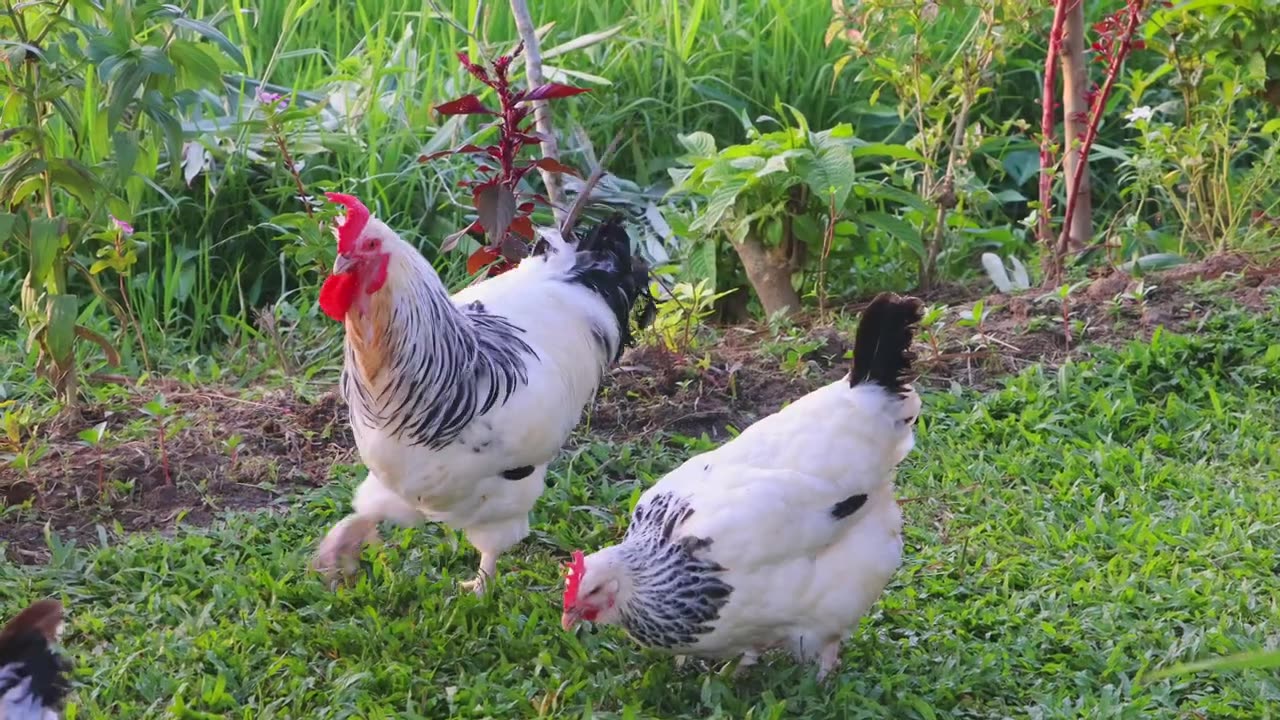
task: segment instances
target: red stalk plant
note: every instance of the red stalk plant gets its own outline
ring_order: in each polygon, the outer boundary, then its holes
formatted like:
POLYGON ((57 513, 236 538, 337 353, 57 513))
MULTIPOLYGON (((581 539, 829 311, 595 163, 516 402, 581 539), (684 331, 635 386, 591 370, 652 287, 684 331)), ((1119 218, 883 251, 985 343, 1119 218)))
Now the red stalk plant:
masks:
POLYGON ((471 189, 477 219, 465 228, 449 236, 442 245, 441 251, 452 250, 464 234, 483 233, 484 245, 470 255, 467 262, 467 272, 474 275, 487 267, 489 276, 506 272, 527 255, 536 239, 531 215, 536 205, 551 206, 545 196, 521 188, 522 179, 533 169, 581 176, 577 171, 552 157, 541 157, 522 163, 517 158, 524 147, 541 144, 543 137, 532 128, 534 101, 558 99, 584 93, 587 89, 549 82, 532 89, 519 89, 510 79, 511 65, 524 49, 521 42, 512 53, 498 57, 489 68, 473 62, 465 52, 458 53, 458 58, 469 74, 494 91, 499 103, 498 111, 491 110, 473 93, 434 107, 440 115, 493 115, 499 132, 497 142, 488 146, 470 145, 419 157, 420 162, 457 154, 477 155, 480 179, 460 181, 459 185, 471 189))
MULTIPOLYGON (((1094 61, 1106 66, 1102 87, 1094 84, 1084 96, 1088 109, 1084 117, 1071 118, 1085 123, 1085 132, 1079 143, 1079 159, 1067 181, 1066 206, 1062 228, 1055 238, 1051 226, 1053 169, 1054 165, 1055 113, 1061 106, 1055 99, 1058 64, 1061 59, 1068 17, 1083 0, 1054 0, 1054 15, 1046 58, 1042 96, 1042 135, 1040 149, 1041 172, 1039 185, 1040 211, 1038 222, 1038 238, 1050 251, 1045 274, 1046 285, 1060 282, 1064 269, 1064 262, 1071 240, 1070 231, 1084 175, 1088 172, 1088 157, 1097 136, 1103 113, 1124 63, 1133 51, 1145 49, 1145 41, 1135 36, 1147 10, 1154 4, 1148 0, 1125 0, 1125 6, 1094 25, 1093 29, 1099 38, 1090 45, 1094 61)), ((1170 0, 1161 0, 1160 5, 1171 6, 1170 0)))

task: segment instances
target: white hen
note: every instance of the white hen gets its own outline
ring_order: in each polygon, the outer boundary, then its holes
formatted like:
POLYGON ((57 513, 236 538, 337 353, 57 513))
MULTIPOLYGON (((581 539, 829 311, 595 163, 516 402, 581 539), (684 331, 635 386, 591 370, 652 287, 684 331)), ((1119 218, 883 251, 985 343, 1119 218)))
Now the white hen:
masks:
POLYGON ((742 655, 744 667, 770 648, 785 647, 801 660, 820 659, 819 680, 838 665, 840 644, 885 588, 902 560, 901 515, 892 487, 894 470, 912 448, 921 401, 905 377, 910 368, 912 333, 921 316, 920 301, 879 294, 864 312, 856 335, 852 373, 763 419, 720 448, 691 458, 641 495, 623 542, 586 556, 575 551, 566 584, 562 622, 566 630, 581 620, 620 625, 640 644, 678 654, 720 658, 742 655))

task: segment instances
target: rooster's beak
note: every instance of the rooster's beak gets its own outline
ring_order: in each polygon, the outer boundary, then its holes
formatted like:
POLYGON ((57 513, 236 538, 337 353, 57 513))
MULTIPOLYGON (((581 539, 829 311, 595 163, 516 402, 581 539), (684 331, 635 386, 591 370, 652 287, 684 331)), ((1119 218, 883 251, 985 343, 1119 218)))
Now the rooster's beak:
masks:
POLYGON ((360 262, 358 258, 342 255, 337 255, 333 269, 333 274, 338 275, 345 273, 355 268, 360 262))
POLYGON ((561 620, 562 628, 566 631, 570 631, 581 619, 581 612, 575 609, 571 609, 563 611, 561 620))

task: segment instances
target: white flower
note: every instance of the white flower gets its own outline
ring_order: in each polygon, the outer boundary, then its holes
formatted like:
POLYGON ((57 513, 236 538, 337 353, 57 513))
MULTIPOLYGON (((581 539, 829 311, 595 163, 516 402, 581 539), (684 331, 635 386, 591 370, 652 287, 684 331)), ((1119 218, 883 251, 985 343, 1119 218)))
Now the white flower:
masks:
POLYGON ((1126 119, 1132 124, 1140 120, 1149 120, 1154 117, 1155 111, 1152 107, 1148 106, 1135 107, 1131 112, 1126 115, 1126 119))

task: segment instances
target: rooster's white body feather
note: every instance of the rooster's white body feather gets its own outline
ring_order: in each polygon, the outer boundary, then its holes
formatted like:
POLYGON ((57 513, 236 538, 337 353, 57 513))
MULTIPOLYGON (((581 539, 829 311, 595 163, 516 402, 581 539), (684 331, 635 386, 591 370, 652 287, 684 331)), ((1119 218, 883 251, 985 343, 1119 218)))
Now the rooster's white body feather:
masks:
POLYGON ((318 565, 351 564, 351 554, 379 518, 411 525, 426 519, 462 530, 481 553, 481 578, 495 574, 497 556, 529 533, 528 514, 542 492, 547 469, 590 402, 604 374, 629 339, 628 314, 644 285, 644 272, 631 268, 627 235, 621 227, 606 223, 576 247, 552 236, 544 253, 525 259, 515 268, 448 296, 428 261, 374 219, 364 232, 379 233, 392 252, 380 307, 376 298, 367 318, 348 317, 343 389, 358 450, 370 474, 354 494, 354 514, 335 527, 317 555, 318 565))

